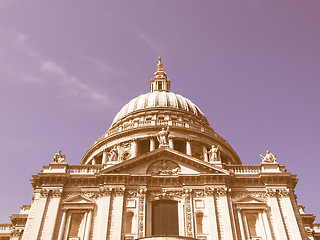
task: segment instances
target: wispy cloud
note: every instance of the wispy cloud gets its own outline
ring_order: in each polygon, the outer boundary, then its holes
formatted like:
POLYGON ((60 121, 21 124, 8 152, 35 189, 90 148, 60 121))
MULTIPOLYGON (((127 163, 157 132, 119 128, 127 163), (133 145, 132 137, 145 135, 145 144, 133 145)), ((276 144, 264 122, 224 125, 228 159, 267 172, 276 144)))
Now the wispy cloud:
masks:
MULTIPOLYGON (((13 80, 32 84, 36 84, 42 87, 48 87, 53 85, 59 88, 60 97, 66 97, 76 99, 82 99, 86 100, 99 101, 99 104, 105 104, 109 102, 106 95, 101 93, 96 89, 90 86, 72 74, 71 74, 59 63, 48 58, 42 56, 33 49, 28 44, 29 37, 21 32, 0 29, 0 74, 2 75, 1 79, 13 80)), ((112 69, 100 63, 100 71, 112 71, 112 69)))
POLYGON ((89 58, 91 59, 86 59, 90 64, 94 66, 97 72, 104 75, 111 75, 118 76, 123 75, 123 73, 112 66, 106 62, 102 60, 94 58, 89 58))
POLYGON ((164 50, 163 46, 156 40, 151 38, 151 37, 148 36, 143 33, 139 33, 139 37, 147 43, 157 54, 158 55, 162 55, 164 51, 164 50))

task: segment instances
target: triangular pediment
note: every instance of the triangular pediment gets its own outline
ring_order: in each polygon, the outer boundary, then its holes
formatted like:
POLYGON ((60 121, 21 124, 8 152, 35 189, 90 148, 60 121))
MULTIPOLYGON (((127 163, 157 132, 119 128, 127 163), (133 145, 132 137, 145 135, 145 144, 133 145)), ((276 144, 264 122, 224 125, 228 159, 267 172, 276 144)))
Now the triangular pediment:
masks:
POLYGON ((148 174, 153 175, 185 175, 208 174, 215 174, 230 175, 229 171, 215 165, 193 157, 170 148, 160 148, 150 152, 146 153, 120 163, 105 169, 100 172, 100 174, 133 174, 144 175, 148 174))
POLYGON ((264 203, 264 200, 254 196, 249 195, 245 195, 247 196, 244 196, 240 198, 235 201, 237 203, 264 203))
POLYGON ((78 195, 72 196, 64 200, 63 203, 68 204, 93 204, 94 202, 90 199, 84 196, 81 196, 79 193, 78 195))

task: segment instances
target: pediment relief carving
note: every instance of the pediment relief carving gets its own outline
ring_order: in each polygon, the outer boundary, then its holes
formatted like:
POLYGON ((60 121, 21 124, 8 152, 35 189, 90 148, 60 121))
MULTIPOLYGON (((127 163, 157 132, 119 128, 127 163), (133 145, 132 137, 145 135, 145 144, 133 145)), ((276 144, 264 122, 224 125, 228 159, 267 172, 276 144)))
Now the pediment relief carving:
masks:
POLYGON ((148 168, 146 172, 147 174, 162 175, 171 175, 176 174, 179 172, 181 172, 181 167, 176 163, 170 160, 158 160, 150 165, 148 168))

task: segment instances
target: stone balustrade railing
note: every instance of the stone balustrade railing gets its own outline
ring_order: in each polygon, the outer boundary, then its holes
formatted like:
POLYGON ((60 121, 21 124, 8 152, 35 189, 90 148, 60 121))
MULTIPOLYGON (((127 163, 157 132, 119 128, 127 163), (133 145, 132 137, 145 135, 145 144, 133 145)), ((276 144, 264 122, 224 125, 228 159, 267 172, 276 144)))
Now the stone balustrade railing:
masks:
POLYGON ((94 174, 99 172, 104 167, 101 165, 68 165, 67 172, 67 173, 74 174, 94 174))
POLYGON ((235 174, 257 174, 261 172, 261 166, 259 165, 230 165, 226 166, 226 169, 235 174))
POLYGON ((101 138, 104 138, 109 137, 122 132, 125 131, 134 129, 138 128, 142 128, 150 126, 175 127, 187 128, 188 129, 202 132, 208 135, 214 136, 215 138, 228 145, 229 147, 229 143, 224 139, 218 135, 211 129, 207 127, 187 122, 178 121, 172 120, 148 120, 144 121, 134 122, 123 125, 118 126, 112 129, 109 129, 106 134, 101 138))
POLYGON ((13 226, 11 225, 13 224, 7 223, 0 223, 0 232, 10 232, 11 231, 13 226))

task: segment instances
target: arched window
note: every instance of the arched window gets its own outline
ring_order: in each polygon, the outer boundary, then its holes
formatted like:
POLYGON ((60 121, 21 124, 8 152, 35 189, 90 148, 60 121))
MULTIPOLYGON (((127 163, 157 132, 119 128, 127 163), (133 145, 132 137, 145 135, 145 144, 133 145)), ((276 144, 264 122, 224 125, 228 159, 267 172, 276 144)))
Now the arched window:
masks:
POLYGON ((131 234, 132 232, 132 225, 134 213, 132 212, 126 212, 125 217, 125 234, 131 234))
POLYGON ((203 214, 202 212, 198 212, 196 215, 196 230, 197 234, 203 234, 203 214))

